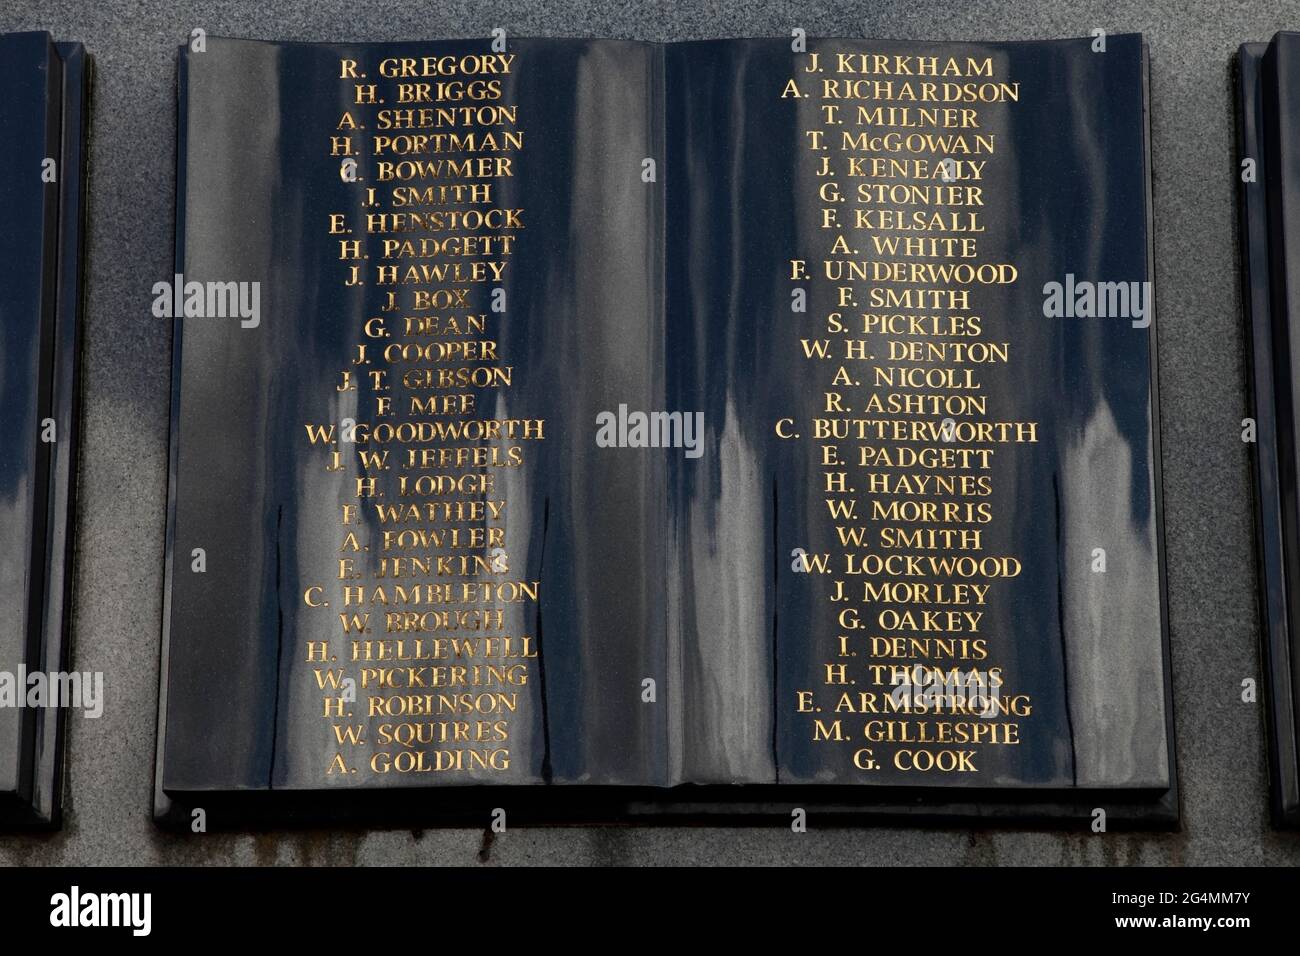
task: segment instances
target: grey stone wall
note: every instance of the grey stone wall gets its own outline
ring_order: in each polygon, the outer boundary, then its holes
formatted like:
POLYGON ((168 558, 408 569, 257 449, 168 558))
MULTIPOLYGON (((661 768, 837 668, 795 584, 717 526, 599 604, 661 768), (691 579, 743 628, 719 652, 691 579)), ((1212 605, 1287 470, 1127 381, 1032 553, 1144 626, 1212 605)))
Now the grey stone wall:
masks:
POLYGON ((1238 429, 1245 410, 1244 338, 1238 302, 1229 60, 1239 41, 1266 39, 1281 27, 1300 28, 1300 3, 1234 4, 1203 0, 942 3, 935 0, 785 3, 761 0, 682 4, 659 2, 380 2, 376 0, 216 0, 206 3, 130 0, 7 0, 0 9, 0 31, 42 29, 85 42, 97 59, 93 128, 84 422, 74 626, 76 667, 106 672, 108 708, 101 720, 71 716, 65 829, 47 837, 0 835, 0 862, 13 864, 232 863, 531 863, 1162 864, 1300 864, 1300 838, 1269 830, 1261 710, 1238 700, 1240 680, 1260 673, 1249 463, 1238 429), (364 41, 486 35, 496 25, 516 35, 579 35, 663 40, 788 33, 797 24, 811 35, 986 40, 1083 36, 1095 27, 1146 33, 1151 48, 1157 270, 1169 595, 1183 829, 1176 834, 1136 835, 965 829, 760 830, 754 829, 515 829, 488 842, 479 830, 328 832, 173 837, 156 831, 150 820, 162 575, 170 331, 149 313, 151 284, 172 274, 175 49, 196 25, 212 34, 278 39, 364 41))

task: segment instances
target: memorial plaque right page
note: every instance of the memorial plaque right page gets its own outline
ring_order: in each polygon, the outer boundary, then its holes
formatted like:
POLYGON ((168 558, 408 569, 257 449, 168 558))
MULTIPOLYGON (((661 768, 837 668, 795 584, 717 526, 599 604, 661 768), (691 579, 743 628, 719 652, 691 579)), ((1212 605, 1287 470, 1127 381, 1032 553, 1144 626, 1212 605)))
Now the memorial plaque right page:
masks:
POLYGON ((681 563, 668 608, 682 695, 677 717, 682 778, 699 783, 863 784, 907 788, 1168 791, 1174 779, 1162 555, 1145 49, 1140 35, 1003 45, 842 40, 701 42, 667 47, 669 392, 679 408, 703 411, 709 442, 700 458, 671 463, 672 546, 681 563))

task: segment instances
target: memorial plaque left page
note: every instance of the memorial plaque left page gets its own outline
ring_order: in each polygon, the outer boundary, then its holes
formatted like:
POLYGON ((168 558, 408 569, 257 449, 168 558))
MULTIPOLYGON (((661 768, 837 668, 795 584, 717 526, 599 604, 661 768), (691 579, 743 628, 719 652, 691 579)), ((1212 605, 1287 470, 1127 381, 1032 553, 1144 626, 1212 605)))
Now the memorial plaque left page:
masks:
POLYGON ((641 700, 643 682, 663 674, 664 467, 654 448, 594 456, 593 421, 621 403, 662 408, 661 202, 648 166, 661 133, 657 47, 613 41, 514 41, 501 53, 482 40, 339 46, 211 40, 180 55, 177 275, 159 286, 155 312, 175 319, 170 515, 156 809, 160 818, 185 819, 185 806, 218 807, 223 799, 295 797, 295 805, 327 815, 379 794, 389 819, 402 791, 436 810, 453 805, 456 791, 498 784, 662 785, 668 774, 667 720, 641 700))

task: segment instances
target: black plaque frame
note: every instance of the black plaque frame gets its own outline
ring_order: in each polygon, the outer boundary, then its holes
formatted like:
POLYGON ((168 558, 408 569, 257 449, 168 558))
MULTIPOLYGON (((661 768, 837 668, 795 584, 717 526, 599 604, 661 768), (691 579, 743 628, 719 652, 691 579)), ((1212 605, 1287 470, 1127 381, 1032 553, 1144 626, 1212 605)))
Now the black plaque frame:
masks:
POLYGON ((1279 151, 1284 142, 1294 141, 1296 129, 1279 111, 1277 86, 1289 77, 1278 70, 1277 43, 1294 44, 1294 35, 1279 34, 1271 44, 1252 43, 1241 45, 1234 66, 1237 97, 1238 213, 1243 313, 1250 334, 1248 412, 1255 421, 1254 465, 1261 630, 1261 662, 1265 679, 1266 724, 1271 775, 1270 793, 1273 819, 1279 827, 1300 827, 1300 742, 1296 735, 1300 708, 1296 630, 1292 620, 1300 544, 1296 532, 1296 474, 1297 434, 1295 428, 1292 348, 1293 318, 1287 303, 1288 266, 1295 253, 1287 248, 1282 192, 1288 189, 1279 151), (1245 161, 1254 160, 1254 181, 1248 181, 1245 161))
MULTIPOLYGON (((70 665, 70 643, 81 380, 81 328, 84 305, 89 114, 94 62, 80 43, 54 43, 47 33, 12 36, 19 43, 48 45, 51 69, 44 80, 51 121, 49 136, 57 146, 48 152, 59 157, 53 223, 16 222, 16 228, 41 231, 45 264, 18 263, 11 266, 47 269, 46 299, 34 320, 43 323, 44 382, 28 384, 38 390, 37 403, 41 417, 55 421, 57 441, 34 450, 32 479, 37 489, 31 527, 34 546, 30 557, 31 611, 27 633, 10 635, 0 647, 7 668, 21 663, 28 671, 66 671, 70 665)), ((21 717, 21 751, 15 774, 17 787, 0 795, 0 827, 56 829, 61 825, 65 708, 23 710, 21 717)))

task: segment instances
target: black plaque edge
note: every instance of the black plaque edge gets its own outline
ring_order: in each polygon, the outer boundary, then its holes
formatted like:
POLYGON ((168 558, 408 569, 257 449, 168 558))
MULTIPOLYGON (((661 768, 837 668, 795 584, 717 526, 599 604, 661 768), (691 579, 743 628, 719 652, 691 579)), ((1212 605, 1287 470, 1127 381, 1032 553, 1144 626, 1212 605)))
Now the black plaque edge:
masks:
MULTIPOLYGON (((59 122, 59 188, 54 266, 50 412, 56 423, 56 439, 46 479, 46 513, 42 522, 45 540, 40 579, 41 630, 32 663, 40 670, 67 671, 70 659, 74 536, 81 394, 81 355, 85 268, 89 117, 93 61, 81 44, 49 42, 60 69, 58 90, 46 91, 55 96, 59 122)), ((64 776, 65 707, 34 711, 30 741, 28 781, 22 794, 10 794, 0 805, 0 828, 54 830, 61 828, 64 776)))
MULTIPOLYGON (((45 659, 52 670, 69 671, 72 657, 73 586, 75 578, 75 534, 82 392, 82 349, 85 297, 89 163, 89 128, 94 66, 93 59, 78 42, 55 44, 64 65, 63 146, 58 311, 53 409, 63 439, 56 444, 52 461, 48 541, 49 553, 45 607, 45 659)), ((37 776, 37 810, 54 828, 61 825, 67 711, 59 709, 43 728, 38 761, 49 769, 37 776)))
MULTIPOLYGON (((166 742, 169 677, 168 671, 171 634, 173 562, 175 543, 176 501, 180 436, 180 378, 182 362, 182 321, 176 317, 172 322, 172 354, 168 440, 167 500, 163 563, 162 636, 159 653, 157 714, 154 769, 153 814, 155 821, 176 820, 183 814, 188 819, 188 812, 176 807, 163 787, 166 742)), ((175 158, 175 214, 173 220, 173 242, 176 270, 182 270, 184 262, 184 232, 180 225, 184 220, 186 187, 184 159, 187 146, 187 113, 185 105, 188 76, 188 62, 181 47, 178 51, 175 96, 176 150, 175 158)))
POLYGON ((1279 430, 1275 376, 1274 305, 1271 294, 1268 171, 1269 163, 1262 125, 1268 121, 1262 94, 1263 62, 1268 43, 1242 44, 1232 64, 1236 90, 1237 212, 1241 270, 1239 281, 1244 322, 1251 342, 1247 352, 1247 407, 1256 424, 1255 454, 1251 456, 1255 494, 1256 558, 1258 563, 1257 596, 1259 606, 1261 663, 1264 674, 1264 717, 1270 773, 1270 804, 1274 824, 1280 828, 1300 828, 1300 754, 1297 747, 1297 688, 1291 676, 1295 652, 1285 580, 1296 559, 1287 546, 1282 513, 1279 459, 1286 441, 1279 430), (1240 176, 1240 162, 1248 158, 1256 161, 1256 183, 1245 183, 1240 176))
POLYGON ((1143 192, 1146 210, 1148 279, 1151 283, 1150 325, 1147 330, 1150 385, 1152 475, 1160 628, 1160 645, 1163 681, 1168 787, 1162 799, 1170 808, 1173 827, 1178 828, 1180 821, 1180 792, 1178 784, 1176 734, 1171 643, 1168 600, 1167 545, 1165 522, 1163 478, 1163 443, 1159 377, 1158 323, 1154 199, 1152 155, 1150 65, 1149 47, 1143 35, 1141 49, 1142 64, 1144 183, 1143 192))
MULTIPOLYGON (((807 810, 813 826, 914 826, 919 824, 1063 829, 1091 827, 1104 809, 1106 829, 1126 831, 1164 831, 1180 829, 1167 590, 1156 319, 1153 305, 1149 341, 1152 458, 1169 783, 1167 788, 1090 790, 1070 789, 899 788, 895 787, 788 785, 701 786, 689 784, 666 788, 565 785, 293 790, 168 790, 163 787, 175 531, 175 496, 179 448, 179 399, 182 323, 174 320, 163 611, 154 778, 154 821, 162 830, 198 832, 196 811, 202 811, 202 832, 293 829, 342 826, 368 829, 486 827, 497 807, 506 810, 511 823, 526 826, 633 825, 788 826, 795 807, 807 810)), ((183 161, 186 147, 186 58, 179 55, 177 72, 176 207, 174 239, 177 272, 184 263, 185 182, 183 161)), ((1149 46, 1142 36, 1144 190, 1148 249, 1147 267, 1154 294, 1155 277, 1149 46)))
MULTIPOLYGON (((58 235, 60 192, 42 181, 41 221, 19 224, 39 233, 39 261, 27 265, 40 271, 39 298, 35 320, 37 327, 36 377, 27 387, 35 389, 35 410, 41 420, 49 416, 52 402, 55 330, 57 323, 58 235)), ((32 486, 29 550, 20 555, 27 568, 26 597, 28 612, 19 635, 19 659, 11 663, 31 670, 44 668, 43 624, 42 620, 45 581, 50 475, 50 449, 37 445, 28 477, 32 486)), ((47 716, 40 708, 21 708, 17 715, 18 736, 13 790, 6 790, 0 800, 0 824, 12 826, 41 826, 43 822, 35 808, 35 779, 39 771, 36 760, 38 731, 47 716)), ((39 42, 43 48, 44 94, 43 114, 37 135, 43 135, 42 154, 49 159, 60 153, 62 95, 62 69, 49 33, 39 31, 10 37, 19 42, 39 42)))
POLYGON ((795 808, 805 809, 810 825, 855 826, 930 824, 1091 830, 1098 808, 1105 811, 1106 830, 1177 830, 1180 810, 1175 789, 1118 791, 964 789, 959 796, 940 788, 890 788, 859 786, 784 786, 780 785, 644 787, 591 787, 580 785, 543 785, 372 789, 174 791, 167 793, 166 808, 156 804, 154 821, 167 830, 190 830, 199 809, 207 831, 359 826, 369 829, 487 827, 496 808, 505 809, 509 825, 789 826, 795 808))

